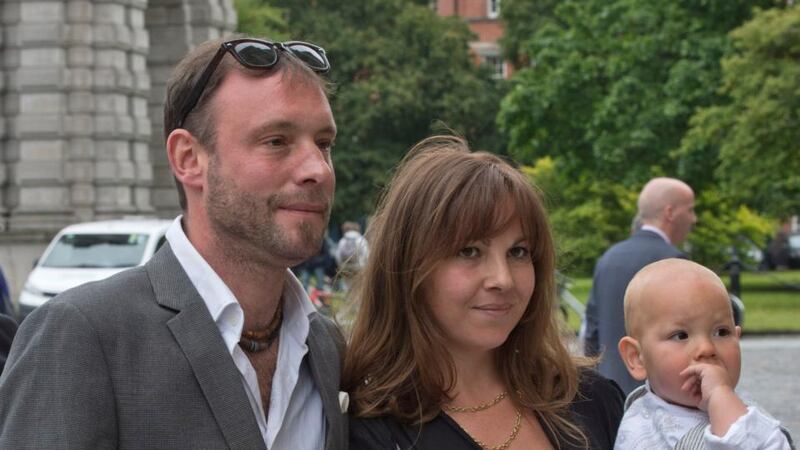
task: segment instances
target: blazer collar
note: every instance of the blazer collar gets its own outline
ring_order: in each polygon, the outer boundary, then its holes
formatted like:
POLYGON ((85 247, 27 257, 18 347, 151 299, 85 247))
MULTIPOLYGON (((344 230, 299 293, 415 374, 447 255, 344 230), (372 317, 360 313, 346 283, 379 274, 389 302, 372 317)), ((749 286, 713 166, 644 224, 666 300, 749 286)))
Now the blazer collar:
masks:
POLYGON ((341 411, 339 400, 339 391, 341 368, 341 361, 340 357, 344 344, 343 340, 333 324, 315 312, 310 315, 310 328, 307 342, 309 349, 308 358, 312 376, 320 394, 327 423, 326 444, 326 450, 342 449, 347 448, 347 425, 345 413, 341 411), (337 341, 341 345, 337 347, 337 341))
POLYGON ((177 312, 166 324, 188 361, 221 431, 231 448, 266 449, 238 371, 233 363, 217 327, 204 303, 172 252, 168 242, 162 247, 145 266, 152 285, 157 304, 177 312))

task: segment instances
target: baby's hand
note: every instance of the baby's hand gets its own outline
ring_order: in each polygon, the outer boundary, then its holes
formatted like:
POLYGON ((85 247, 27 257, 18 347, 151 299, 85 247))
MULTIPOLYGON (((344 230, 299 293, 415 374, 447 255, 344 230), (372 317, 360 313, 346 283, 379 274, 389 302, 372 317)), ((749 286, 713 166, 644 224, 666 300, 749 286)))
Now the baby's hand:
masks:
POLYGON ((733 383, 726 369, 718 364, 708 363, 697 363, 689 366, 679 374, 683 377, 688 377, 682 386, 683 390, 689 393, 698 400, 698 408, 708 413, 711 424, 711 432, 717 436, 722 437, 736 420, 747 413, 747 407, 735 393, 733 383))
POLYGON ((710 399, 714 395, 735 395, 732 381, 726 369, 720 365, 709 363, 697 363, 689 366, 679 374, 683 377, 688 377, 681 387, 684 391, 689 393, 698 403, 698 408, 707 412, 710 399))

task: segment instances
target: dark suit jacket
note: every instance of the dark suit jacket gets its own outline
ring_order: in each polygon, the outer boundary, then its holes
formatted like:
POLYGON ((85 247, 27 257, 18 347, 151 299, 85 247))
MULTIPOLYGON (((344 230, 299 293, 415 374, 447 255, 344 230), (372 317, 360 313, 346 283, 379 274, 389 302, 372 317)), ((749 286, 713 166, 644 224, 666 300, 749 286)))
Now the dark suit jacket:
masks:
MULTIPOLYGON (((239 373, 206 306, 175 257, 167 243, 145 266, 129 270, 103 281, 87 284, 66 292, 36 309, 23 323, 12 348, 6 369, 0 378, 0 448, 19 449, 266 449, 239 373)), ((321 394, 326 424, 326 450, 339 450, 347 447, 347 419, 341 412, 338 399, 341 358, 336 344, 342 337, 328 320, 315 313, 311 318, 307 359, 315 382, 321 394)))
POLYGON ((624 320, 624 294, 628 284, 636 273, 645 266, 658 260, 675 257, 686 258, 684 254, 664 241, 659 235, 651 231, 639 230, 626 240, 616 244, 606 251, 598 261, 595 267, 592 287, 586 310, 585 353, 591 356, 602 354, 598 370, 602 375, 617 382, 626 395, 635 388, 642 384, 630 376, 619 354, 618 342, 625 335, 624 320))
POLYGON ((1 314, 0 315, 0 375, 3 371, 4 365, 15 334, 17 329, 17 324, 11 317, 1 314))

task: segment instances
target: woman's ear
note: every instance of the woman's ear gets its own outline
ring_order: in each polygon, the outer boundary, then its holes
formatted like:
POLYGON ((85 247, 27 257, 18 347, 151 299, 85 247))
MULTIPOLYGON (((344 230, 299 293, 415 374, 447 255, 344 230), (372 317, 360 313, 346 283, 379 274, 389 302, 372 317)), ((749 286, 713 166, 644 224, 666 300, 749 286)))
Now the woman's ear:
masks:
POLYGON ((620 341, 618 345, 620 356, 625 364, 627 369, 633 378, 637 380, 642 381, 647 378, 647 373, 646 368, 642 359, 640 343, 635 339, 629 336, 625 336, 620 341))
POLYGON ((166 143, 167 155, 171 169, 176 179, 184 185, 184 190, 188 191, 194 189, 198 189, 202 190, 204 185, 204 176, 207 164, 207 152, 205 149, 190 132, 181 128, 172 131, 167 138, 166 143))

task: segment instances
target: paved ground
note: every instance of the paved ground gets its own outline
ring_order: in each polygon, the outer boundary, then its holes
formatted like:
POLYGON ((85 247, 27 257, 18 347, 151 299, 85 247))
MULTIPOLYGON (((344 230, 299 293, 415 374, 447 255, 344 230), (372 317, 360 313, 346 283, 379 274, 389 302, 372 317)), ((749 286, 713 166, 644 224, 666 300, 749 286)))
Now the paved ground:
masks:
POLYGON ((767 411, 782 422, 789 430, 796 444, 800 438, 800 336, 788 336, 754 337, 746 336, 741 339, 742 357, 742 371, 738 388, 747 394, 767 411))

